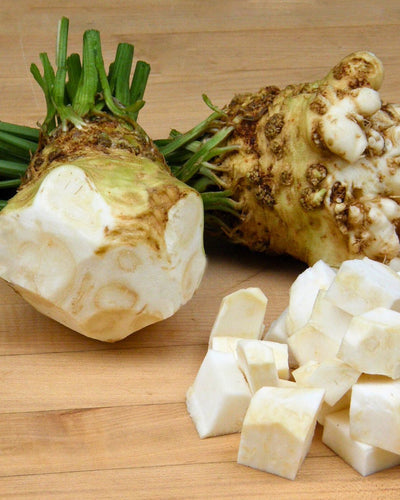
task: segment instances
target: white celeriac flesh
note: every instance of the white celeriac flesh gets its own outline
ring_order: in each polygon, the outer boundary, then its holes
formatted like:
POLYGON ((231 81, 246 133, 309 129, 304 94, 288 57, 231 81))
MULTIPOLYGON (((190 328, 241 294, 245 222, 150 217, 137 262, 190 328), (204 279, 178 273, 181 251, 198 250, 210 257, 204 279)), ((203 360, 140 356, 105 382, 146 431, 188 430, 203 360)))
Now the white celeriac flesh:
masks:
POLYGON ((335 271, 324 262, 320 260, 299 275, 290 287, 288 311, 286 315, 286 323, 288 335, 290 336, 304 326, 309 321, 317 294, 322 289, 327 289, 332 282, 335 276, 335 271))
POLYGON ((263 387, 253 396, 243 424, 238 455, 238 463, 278 475, 288 479, 294 479, 310 447, 316 423, 317 414, 323 400, 324 390, 312 388, 297 388, 263 387))
POLYGON ((338 353, 339 358, 357 368, 364 373, 384 375, 395 379, 400 377, 400 313, 396 311, 391 310, 380 307, 353 318, 345 335, 338 353))
POLYGON ((352 439, 350 435, 350 425, 349 414, 347 410, 343 410, 326 416, 324 424, 322 439, 323 443, 325 444, 363 476, 366 476, 377 472, 400 464, 400 455, 382 449, 356 440, 352 439))
POLYGON ((264 326, 263 323, 268 302, 267 298, 259 288, 253 287, 252 288, 242 289, 236 291, 226 296, 222 299, 218 313, 211 331, 210 343, 215 336, 228 336, 244 338, 254 338, 259 339, 262 335, 264 326))
POLYGON ((206 262, 203 246, 203 209, 201 199, 194 191, 180 190, 179 186, 149 161, 142 160, 150 176, 156 176, 158 184, 146 190, 146 173, 143 171, 144 182, 140 183, 140 175, 124 170, 123 161, 108 159, 106 165, 99 165, 100 174, 92 168, 88 159, 54 167, 35 188, 14 197, 0 215, 0 274, 22 297, 39 311, 72 329, 89 337, 110 342, 120 340, 135 331, 172 315, 191 298, 200 283, 206 262), (114 168, 116 178, 104 187, 101 175, 109 176, 114 168), (156 196, 163 196, 169 201, 167 205, 162 201, 158 204, 156 196), (162 182, 168 183, 163 195, 161 186, 162 182))
POLYGON ((274 363, 275 364, 279 379, 289 379, 289 353, 287 344, 283 343, 266 340, 252 339, 237 337, 216 336, 211 339, 210 344, 210 348, 217 351, 233 353, 238 360, 238 347, 239 343, 250 345, 254 345, 253 349, 256 353, 260 349, 268 348, 272 350, 274 363))
POLYGON ((393 453, 400 454, 400 379, 394 380, 385 377, 364 375, 360 379, 353 387, 350 408, 350 434, 353 439, 384 449, 393 453))
POLYGON ((261 341, 255 340, 240 340, 237 346, 237 357, 239 366, 243 372, 253 394, 259 389, 264 386, 278 386, 278 372, 275 361, 273 349, 261 341))
MULTIPOLYGON (((296 477, 312 440, 316 422, 324 427, 323 442, 361 474, 366 475, 400 464, 400 375, 398 371, 400 351, 400 328, 397 291, 399 276, 396 271, 397 262, 383 264, 364 258, 358 262, 346 261, 337 269, 331 269, 321 260, 298 276, 290 290, 289 305, 260 338, 245 339, 235 336, 213 336, 208 346, 228 353, 241 371, 252 395, 242 424, 238 458, 238 463, 292 479, 296 477), (294 362, 289 365, 289 355, 293 356, 294 362), (275 367, 273 367, 271 351, 274 355, 275 367), (285 348, 281 353, 277 346, 285 348), (287 370, 283 376, 284 363, 287 370)), ((262 318, 258 316, 258 324, 252 323, 252 332, 260 331, 262 318)), ((203 407, 211 403, 204 388, 203 407)), ((224 309, 224 318, 229 318, 230 307, 224 309)), ((238 308, 238 303, 234 301, 229 306, 238 308)), ((216 384, 209 376, 208 385, 216 384)), ((246 296, 238 293, 237 298, 246 296)))
POLYGON ((309 322, 288 338, 288 345, 298 365, 302 365, 310 361, 322 362, 322 361, 336 357, 340 344, 340 340, 335 340, 325 334, 313 324, 309 322))
POLYGON ((310 362, 301 366, 291 373, 299 386, 308 387, 317 387, 325 389, 324 401, 331 406, 335 405, 351 388, 357 381, 362 372, 360 372, 339 359, 334 358, 320 362, 310 362))
POLYGON ((187 391, 186 402, 188 411, 195 425, 200 438, 205 438, 213 436, 239 432, 251 398, 251 392, 233 354, 220 352, 209 349, 204 359, 193 384, 187 391))
POLYGON ((373 261, 368 258, 362 258, 343 262, 339 269, 335 278, 324 296, 337 306, 352 315, 358 315, 378 307, 384 307, 396 310, 400 310, 400 276, 388 266, 378 262, 373 261))
POLYGON ((341 397, 334 405, 330 405, 324 401, 319 411, 317 419, 318 423, 324 426, 326 418, 329 415, 346 409, 348 412, 350 407, 351 397, 351 389, 341 397))

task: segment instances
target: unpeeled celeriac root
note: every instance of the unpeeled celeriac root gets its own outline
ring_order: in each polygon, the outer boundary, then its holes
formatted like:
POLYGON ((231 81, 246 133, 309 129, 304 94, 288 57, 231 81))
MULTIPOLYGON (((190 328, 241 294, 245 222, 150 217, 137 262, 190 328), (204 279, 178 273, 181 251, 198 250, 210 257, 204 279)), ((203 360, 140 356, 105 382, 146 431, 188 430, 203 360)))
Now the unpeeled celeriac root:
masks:
POLYGON ((67 55, 68 20, 64 18, 60 21, 55 71, 45 54, 41 54, 44 75, 32 64, 32 72, 45 94, 48 110, 40 132, 39 144, 17 193, 0 212, 0 276, 40 312, 89 337, 110 342, 117 341, 146 326, 170 316, 192 297, 200 282, 206 263, 203 246, 203 208, 201 198, 196 191, 173 177, 163 158, 136 120, 148 73, 147 64, 138 62, 130 84, 133 45, 121 44, 107 75, 102 61, 99 33, 93 29, 84 33, 82 62, 77 54, 67 55))
POLYGON ((238 463, 294 480, 310 447, 317 422, 323 426, 322 441, 363 476, 400 464, 400 317, 398 295, 400 276, 396 259, 387 265, 366 258, 344 261, 337 271, 321 260, 300 274, 291 286, 288 306, 267 330, 263 331, 263 315, 258 314, 258 329, 253 318, 247 333, 245 327, 246 315, 242 317, 241 330, 246 333, 242 337, 226 335, 230 321, 234 327, 238 311, 244 307, 248 312, 250 297, 258 308, 263 292, 255 288, 236 291, 223 300, 212 330, 207 354, 195 380, 187 394, 187 407, 201 438, 230 433, 241 432, 238 454, 238 463), (243 380, 247 381, 250 397, 240 398, 239 386, 243 392, 243 380), (210 370, 210 358, 215 362, 210 370), (229 370, 224 368, 229 359, 229 370), (207 435, 202 431, 208 426, 207 435))
POLYGON ((289 254, 311 265, 320 259, 332 266, 338 266, 345 260, 366 256, 377 261, 389 261, 400 254, 398 223, 400 216, 400 109, 398 105, 382 103, 379 93, 383 78, 382 62, 371 52, 356 52, 344 58, 322 79, 311 83, 290 85, 281 90, 274 86, 264 87, 259 92, 238 95, 221 110, 215 109, 208 119, 183 135, 173 130, 170 139, 159 144, 176 176, 202 192, 206 213, 206 227, 213 232, 221 232, 233 242, 242 244, 254 250, 268 253, 289 254))

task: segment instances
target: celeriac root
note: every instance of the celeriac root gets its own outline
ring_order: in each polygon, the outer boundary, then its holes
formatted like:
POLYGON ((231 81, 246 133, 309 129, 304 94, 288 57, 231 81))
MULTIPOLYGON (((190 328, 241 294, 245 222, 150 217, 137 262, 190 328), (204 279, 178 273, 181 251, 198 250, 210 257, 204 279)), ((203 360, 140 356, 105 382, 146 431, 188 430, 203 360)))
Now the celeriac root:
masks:
POLYGON ((219 229, 233 242, 242 244, 253 250, 270 253, 289 254, 311 265, 320 259, 336 267, 344 260, 366 256, 379 261, 388 261, 400 254, 398 223, 400 219, 400 108, 393 104, 382 104, 378 91, 383 81, 382 62, 370 52, 357 52, 346 57, 322 79, 313 83, 290 85, 282 90, 270 85, 253 94, 238 95, 222 110, 215 110, 209 119, 185 134, 173 132, 169 140, 158 143, 176 175, 202 192, 209 230, 219 229))

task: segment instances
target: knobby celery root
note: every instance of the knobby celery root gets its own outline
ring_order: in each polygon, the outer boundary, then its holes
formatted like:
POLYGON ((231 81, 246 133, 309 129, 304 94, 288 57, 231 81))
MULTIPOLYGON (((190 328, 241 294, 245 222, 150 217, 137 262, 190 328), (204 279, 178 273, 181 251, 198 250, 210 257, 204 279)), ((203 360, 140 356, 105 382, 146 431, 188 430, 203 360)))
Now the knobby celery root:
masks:
POLYGON ((282 90, 270 85, 254 94, 237 95, 223 110, 217 109, 204 97, 213 112, 206 120, 185 134, 173 130, 169 138, 158 142, 175 175, 201 192, 206 210, 206 228, 224 233, 232 242, 243 244, 255 251, 291 255, 311 265, 320 259, 336 267, 343 261, 364 256, 381 261, 388 261, 400 254, 398 223, 400 219, 400 107, 393 104, 382 104, 379 92, 383 78, 382 62, 370 52, 356 52, 346 57, 322 79, 313 83, 290 85, 282 90))
POLYGON ((82 62, 77 54, 67 55, 68 20, 63 18, 59 25, 56 71, 52 67, 45 53, 41 55, 44 71, 43 77, 36 66, 32 65, 32 73, 44 91, 47 104, 47 115, 37 139, 34 130, 5 125, 5 132, 0 138, 4 143, 3 158, 12 172, 18 173, 14 156, 36 150, 17 194, 9 200, 0 213, 0 276, 42 313, 89 337, 105 341, 116 341, 143 327, 170 316, 193 295, 200 282, 205 266, 203 243, 203 207, 200 194, 174 177, 156 147, 136 121, 149 69, 146 63, 138 62, 130 85, 133 45, 119 44, 115 60, 106 74, 102 58, 99 33, 93 29, 84 33, 82 62))

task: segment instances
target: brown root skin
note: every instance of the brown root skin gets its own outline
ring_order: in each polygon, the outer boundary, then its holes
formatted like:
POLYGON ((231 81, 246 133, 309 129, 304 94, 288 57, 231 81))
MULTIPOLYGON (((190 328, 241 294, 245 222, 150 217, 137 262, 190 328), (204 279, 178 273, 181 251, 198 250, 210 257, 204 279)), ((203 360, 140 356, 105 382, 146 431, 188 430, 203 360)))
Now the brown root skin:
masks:
POLYGON ((229 144, 239 144, 242 148, 231 153, 219 164, 223 181, 233 193, 232 198, 241 205, 241 218, 229 219, 230 229, 225 229, 226 234, 233 242, 243 244, 254 250, 270 253, 289 254, 311 265, 321 258, 334 267, 344 260, 366 256, 383 262, 398 256, 400 247, 396 231, 400 218, 400 210, 397 203, 400 187, 398 168, 400 157, 400 114, 395 106, 381 104, 377 91, 382 83, 383 71, 381 62, 370 52, 358 52, 345 58, 322 80, 309 84, 291 85, 280 91, 275 87, 266 87, 258 92, 235 97, 225 110, 235 129, 229 138, 229 144))

